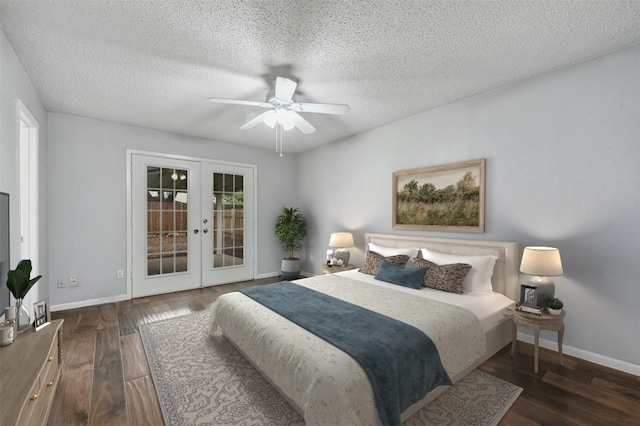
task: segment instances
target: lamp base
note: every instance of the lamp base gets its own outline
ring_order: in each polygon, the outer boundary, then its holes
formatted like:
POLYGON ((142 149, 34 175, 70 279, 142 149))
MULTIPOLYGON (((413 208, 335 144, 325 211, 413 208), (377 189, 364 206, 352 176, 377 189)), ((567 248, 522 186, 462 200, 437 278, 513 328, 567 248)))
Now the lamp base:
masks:
POLYGON ((350 253, 348 249, 344 248, 338 248, 334 250, 333 256, 337 259, 342 259, 344 263, 345 267, 349 262, 350 257, 350 253))
POLYGON ((555 291, 555 284, 551 279, 547 277, 537 276, 533 276, 526 284, 530 286, 536 287, 536 299, 537 305, 545 306, 546 299, 547 300, 554 297, 555 291))

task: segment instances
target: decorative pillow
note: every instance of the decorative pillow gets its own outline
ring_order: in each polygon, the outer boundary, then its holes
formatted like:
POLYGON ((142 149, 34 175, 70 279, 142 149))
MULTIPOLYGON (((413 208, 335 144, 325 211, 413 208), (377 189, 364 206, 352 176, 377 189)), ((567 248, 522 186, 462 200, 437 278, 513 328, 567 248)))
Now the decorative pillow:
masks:
POLYGON ((375 276, 377 273, 384 258, 385 259, 395 265, 403 268, 409 259, 409 256, 405 255, 397 255, 385 257, 375 252, 371 251, 367 251, 365 255, 365 259, 364 264, 362 268, 360 268, 359 272, 375 276))
POLYGON ((425 274, 428 268, 427 267, 413 268, 402 268, 393 264, 388 261, 383 259, 378 272, 375 276, 375 279, 415 289, 419 289, 422 287, 425 274))
POLYGON ((419 250, 418 248, 400 248, 384 246, 373 243, 369 243, 368 248, 370 251, 375 252, 382 255, 382 256, 405 255, 409 256, 410 258, 414 258, 418 256, 419 250))
POLYGON ((417 258, 413 260, 416 267, 428 267, 428 272, 424 275, 423 284, 426 287, 453 293, 463 294, 463 282, 468 273, 472 265, 459 263, 444 265, 438 265, 425 259, 417 258))
POLYGON ((497 257, 492 255, 472 256, 456 255, 439 252, 423 248, 420 251, 421 257, 439 265, 445 265, 458 263, 462 263, 471 265, 471 269, 464 280, 463 285, 464 292, 481 291, 491 293, 493 290, 491 280, 497 257))
POLYGON ((410 257, 405 267, 413 267, 413 261, 412 259, 418 256, 420 252, 417 247, 409 248, 403 248, 391 247, 380 245, 373 243, 369 243, 368 246, 369 251, 375 252, 385 257, 397 255, 406 255, 410 257))

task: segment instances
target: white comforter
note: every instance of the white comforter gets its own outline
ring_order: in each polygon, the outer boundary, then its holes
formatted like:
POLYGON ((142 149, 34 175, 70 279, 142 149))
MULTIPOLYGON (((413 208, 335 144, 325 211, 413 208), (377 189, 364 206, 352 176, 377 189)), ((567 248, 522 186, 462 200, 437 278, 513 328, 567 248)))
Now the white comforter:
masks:
MULTIPOLYGON (((303 411, 307 425, 324 425, 365 426, 381 424, 376 407, 374 396, 367 376, 355 360, 345 353, 241 293, 236 292, 220 296, 212 307, 211 332, 219 328, 269 379, 283 393, 303 411)), ((479 359, 486 350, 485 336, 477 317, 466 309, 418 297, 389 288, 379 287, 336 275, 327 275, 295 281, 301 285, 405 322, 425 332, 437 346, 443 365, 451 379, 479 359)))

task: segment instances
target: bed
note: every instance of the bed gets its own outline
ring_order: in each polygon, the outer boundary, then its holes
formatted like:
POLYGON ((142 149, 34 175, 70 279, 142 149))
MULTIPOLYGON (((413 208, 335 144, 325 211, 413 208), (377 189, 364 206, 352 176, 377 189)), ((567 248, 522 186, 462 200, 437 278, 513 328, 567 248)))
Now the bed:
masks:
MULTIPOLYGON (((422 254, 440 256, 445 260, 459 256, 466 258, 493 258, 489 279, 489 291, 465 288, 464 294, 456 294, 427 288, 418 290, 387 283, 356 270, 298 280, 294 283, 405 322, 425 332, 435 343, 444 367, 453 384, 511 342, 510 308, 518 296, 518 247, 517 243, 420 237, 379 234, 365 234, 365 249, 377 248, 386 258, 390 253, 417 250, 422 254)), ((307 425, 382 425, 372 385, 367 375, 357 362, 346 353, 242 293, 234 292, 219 297, 212 309, 210 327, 212 333, 219 327, 226 337, 304 417, 307 425)), ((439 385, 425 396, 402 411, 400 418, 403 422, 447 388, 439 385)))

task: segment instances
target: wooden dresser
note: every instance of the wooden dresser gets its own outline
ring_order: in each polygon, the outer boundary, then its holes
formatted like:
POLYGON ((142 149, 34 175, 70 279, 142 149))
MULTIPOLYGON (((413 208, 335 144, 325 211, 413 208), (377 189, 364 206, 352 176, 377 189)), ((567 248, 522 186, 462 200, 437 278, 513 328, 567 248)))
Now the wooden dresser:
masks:
POLYGON ((27 425, 46 425, 61 374, 63 364, 62 349, 62 327, 63 319, 51 321, 51 324, 35 333, 33 328, 18 335, 12 344, 0 348, 0 426, 27 425))

